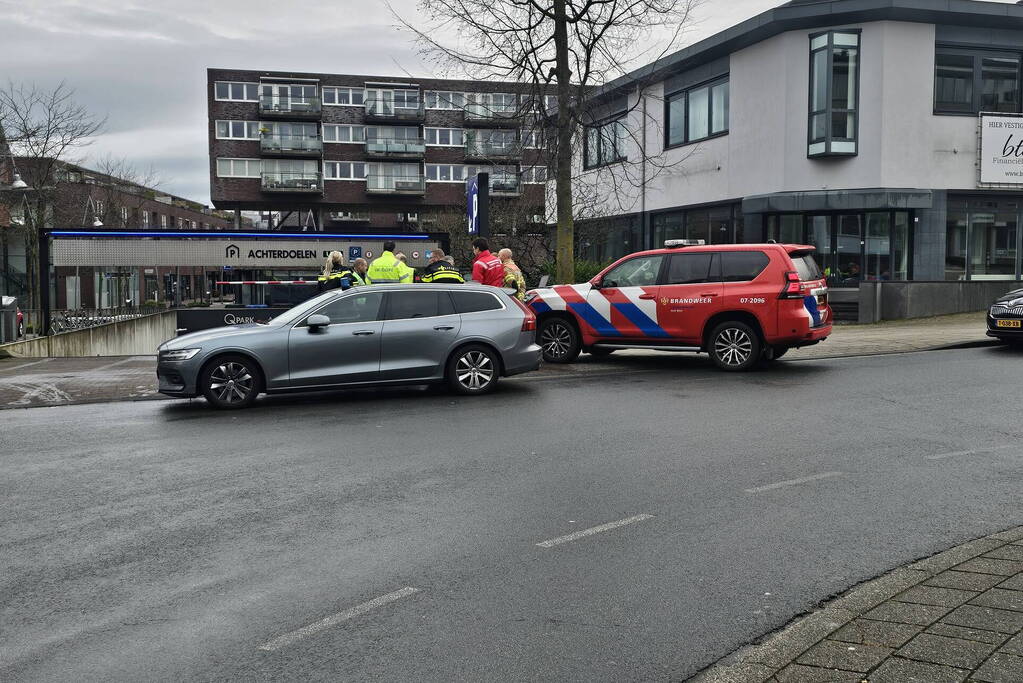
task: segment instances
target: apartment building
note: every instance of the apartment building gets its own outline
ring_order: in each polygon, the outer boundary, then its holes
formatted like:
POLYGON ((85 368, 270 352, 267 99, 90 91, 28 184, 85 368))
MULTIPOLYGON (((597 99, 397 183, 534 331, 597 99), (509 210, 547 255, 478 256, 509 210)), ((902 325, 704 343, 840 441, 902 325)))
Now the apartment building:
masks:
POLYGON ((674 238, 704 239, 709 243, 773 240, 815 244, 833 287, 857 287, 863 281, 1020 279, 1023 248, 1023 123, 1020 92, 1023 51, 1023 5, 969 0, 795 0, 768 11, 605 86, 592 99, 593 120, 584 137, 578 185, 593 191, 645 155, 660 162, 630 196, 616 195, 604 208, 601 233, 584 255, 607 259, 674 238))
POLYGON ((550 104, 533 97, 527 84, 474 81, 394 78, 375 76, 208 69, 208 97, 211 198, 217 209, 259 211, 285 225, 301 225, 309 229, 389 230, 421 230, 435 212, 465 209, 465 178, 482 171, 489 172, 492 198, 527 203, 542 217, 546 168, 537 126, 540 108, 550 104))

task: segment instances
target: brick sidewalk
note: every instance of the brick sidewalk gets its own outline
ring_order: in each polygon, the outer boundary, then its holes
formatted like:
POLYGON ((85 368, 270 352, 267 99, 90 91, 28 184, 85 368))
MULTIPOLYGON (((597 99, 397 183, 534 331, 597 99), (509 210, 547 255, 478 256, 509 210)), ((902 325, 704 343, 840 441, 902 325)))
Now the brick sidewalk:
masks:
POLYGON ((756 645, 743 648, 692 679, 692 683, 805 683, 825 681, 856 681, 870 683, 1020 683, 1023 679, 1023 526, 972 541, 894 571, 858 587, 756 645))

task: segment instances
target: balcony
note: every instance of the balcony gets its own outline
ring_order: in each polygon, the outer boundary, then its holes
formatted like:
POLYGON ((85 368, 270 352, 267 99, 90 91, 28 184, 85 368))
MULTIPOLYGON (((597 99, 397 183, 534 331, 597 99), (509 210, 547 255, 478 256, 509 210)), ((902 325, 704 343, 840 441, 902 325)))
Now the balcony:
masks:
POLYGON ((316 172, 264 172, 261 176, 261 189, 265 192, 302 194, 323 194, 323 188, 322 173, 316 172))
POLYGON ((330 220, 341 222, 369 222, 371 219, 371 214, 368 212, 330 212, 330 220))
POLYGON ((318 135, 298 135, 263 133, 260 138, 260 150, 262 155, 269 156, 312 157, 318 157, 322 155, 322 138, 318 135))
POLYGON ((493 196, 519 196, 521 193, 521 184, 518 175, 497 175, 490 178, 490 194, 493 196))
POLYGON ((365 122, 392 123, 406 122, 421 123, 425 118, 425 110, 421 102, 418 107, 396 106, 389 100, 365 100, 365 122))
POLYGON ((321 101, 319 97, 307 97, 297 98, 284 96, 262 95, 259 102, 259 112, 262 116, 269 117, 299 119, 318 119, 321 115, 321 101))
POLYGON ((395 176, 387 175, 366 175, 366 190, 368 194, 409 195, 425 195, 426 185, 425 176, 421 175, 395 176))
POLYGON ((464 120, 467 125, 514 127, 521 121, 521 114, 517 107, 513 108, 491 105, 483 103, 466 103, 464 110, 464 120))
POLYGON ((413 159, 422 159, 425 154, 425 142, 424 138, 406 139, 399 139, 380 137, 372 138, 366 137, 366 156, 372 158, 413 159))
POLYGON ((465 155, 467 159, 486 160, 517 159, 522 157, 522 147, 520 141, 513 141, 509 143, 481 141, 469 138, 466 143, 466 151, 465 155))

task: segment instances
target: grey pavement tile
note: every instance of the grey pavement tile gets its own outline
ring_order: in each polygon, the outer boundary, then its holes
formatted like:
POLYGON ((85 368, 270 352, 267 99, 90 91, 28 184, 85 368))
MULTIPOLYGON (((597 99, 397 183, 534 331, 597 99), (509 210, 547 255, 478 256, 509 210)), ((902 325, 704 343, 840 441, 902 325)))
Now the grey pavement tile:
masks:
POLYGON ((965 680, 970 671, 967 670, 897 658, 890 658, 869 675, 869 683, 960 683, 965 680))
POLYGON ((901 591, 916 585, 931 575, 927 572, 915 571, 903 567, 856 587, 834 601, 829 606, 845 609, 858 614, 866 611, 893 597, 901 591))
POLYGON ((879 645, 889 647, 900 647, 921 631, 922 627, 917 625, 872 620, 868 619, 856 619, 829 636, 830 639, 846 642, 879 645))
POLYGON ((924 585, 972 591, 984 591, 1000 583, 1005 578, 999 575, 984 574, 972 572, 964 572, 953 570, 947 570, 928 579, 924 585))
POLYGON ((777 673, 775 677, 779 683, 811 683, 850 682, 860 683, 863 679, 863 674, 855 672, 793 664, 777 673))
POLYGON ((987 538, 996 539, 1011 542, 1023 541, 1023 526, 1019 526, 1005 531, 989 535, 987 538))
POLYGON ((998 651, 1019 656, 1023 656, 1023 632, 1022 634, 1017 635, 1004 644, 998 651))
POLYGON ((949 624, 937 623, 927 628, 926 631, 928 633, 984 643, 992 644, 997 646, 1004 642, 1009 636, 1008 634, 992 631, 972 628, 968 628, 949 624))
POLYGON ((972 670, 976 668, 996 649, 996 645, 924 633, 917 636, 902 648, 898 650, 897 655, 905 658, 953 667, 963 668, 972 670))
POLYGON ((690 683, 764 683, 772 679, 777 668, 755 663, 741 663, 715 666, 690 679, 690 683))
POLYGON ((1000 653, 995 653, 971 676, 972 680, 988 683, 1023 683, 1023 657, 1000 653))
POLYGON ((1002 582, 998 586, 999 588, 1023 591, 1023 574, 1017 574, 1002 582))
POLYGON ((994 631, 1010 634, 1016 633, 1023 628, 1023 613, 964 604, 942 618, 942 622, 955 625, 994 631))
POLYGON ((888 601, 861 616, 870 619, 919 625, 924 626, 929 625, 948 613, 950 609, 945 607, 888 601))
POLYGON ((779 669, 790 663, 803 652, 823 639, 837 629, 852 620, 856 615, 844 610, 829 607, 813 613, 795 622, 761 644, 750 646, 737 653, 737 660, 747 662, 753 662, 769 665, 779 669))
POLYGON ((1019 562, 1023 562, 1023 546, 1019 545, 1006 545, 987 553, 982 557, 1011 560, 1019 562))
POLYGON ((955 567, 961 571, 972 571, 983 573, 1006 576, 1011 576, 1018 573, 1023 572, 1023 562, 999 559, 987 558, 980 557, 969 560, 955 567))
POLYGON ((978 595, 978 592, 931 586, 916 586, 896 596, 897 601, 903 602, 954 607, 967 602, 978 595))
POLYGON ((936 574, 972 558, 1004 545, 1004 541, 986 538, 981 538, 942 552, 909 565, 908 569, 926 572, 932 574, 936 574))
POLYGON ((979 595, 970 601, 971 604, 1008 610, 1023 612, 1023 591, 1010 590, 1006 590, 998 588, 994 588, 979 595))
POLYGON ((797 663, 805 665, 846 670, 865 673, 889 656, 893 650, 887 647, 862 644, 853 644, 829 640, 824 640, 808 650, 797 659, 797 663))

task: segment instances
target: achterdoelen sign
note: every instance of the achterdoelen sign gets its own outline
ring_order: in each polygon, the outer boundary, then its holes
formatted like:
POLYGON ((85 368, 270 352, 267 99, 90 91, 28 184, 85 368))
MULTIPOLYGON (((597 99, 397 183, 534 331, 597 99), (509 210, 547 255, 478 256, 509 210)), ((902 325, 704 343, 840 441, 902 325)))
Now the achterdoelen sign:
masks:
POLYGON ((1023 185, 1023 115, 991 114, 982 113, 980 117, 980 185, 1023 185))

